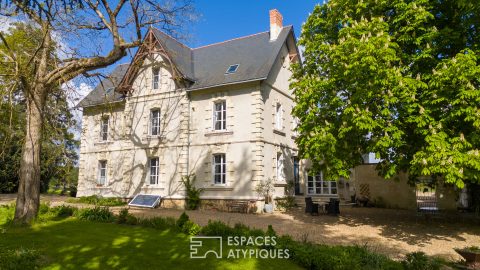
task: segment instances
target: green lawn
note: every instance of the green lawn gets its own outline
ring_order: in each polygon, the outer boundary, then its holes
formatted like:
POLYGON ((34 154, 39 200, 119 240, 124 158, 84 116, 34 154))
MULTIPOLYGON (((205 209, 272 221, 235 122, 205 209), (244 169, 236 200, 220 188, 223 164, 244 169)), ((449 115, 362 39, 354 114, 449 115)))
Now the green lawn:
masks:
POLYGON ((137 226, 119 225, 111 223, 99 223, 79 220, 71 217, 63 220, 55 221, 38 222, 30 227, 15 227, 5 226, 6 218, 9 214, 5 208, 0 208, 0 249, 16 249, 25 248, 37 250, 41 255, 42 269, 300 269, 289 260, 283 259, 272 260, 268 259, 243 259, 239 260, 227 259, 215 259, 210 256, 208 259, 189 259, 189 237, 183 234, 167 230, 163 231, 137 226))

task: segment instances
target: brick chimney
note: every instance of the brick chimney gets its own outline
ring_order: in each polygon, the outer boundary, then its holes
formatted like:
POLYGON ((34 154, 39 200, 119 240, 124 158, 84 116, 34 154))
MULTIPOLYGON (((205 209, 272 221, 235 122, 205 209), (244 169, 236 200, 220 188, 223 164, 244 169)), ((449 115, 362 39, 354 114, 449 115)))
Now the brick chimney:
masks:
POLYGON ((270 40, 276 40, 283 26, 283 18, 280 12, 276 9, 273 9, 269 11, 270 21, 270 40))

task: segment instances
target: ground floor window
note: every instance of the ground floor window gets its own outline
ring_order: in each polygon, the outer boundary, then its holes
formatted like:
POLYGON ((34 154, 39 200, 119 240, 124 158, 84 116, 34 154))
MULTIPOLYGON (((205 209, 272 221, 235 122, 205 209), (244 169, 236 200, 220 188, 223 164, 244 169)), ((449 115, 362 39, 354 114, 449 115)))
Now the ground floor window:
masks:
POLYGON ((285 173, 285 162, 284 157, 282 153, 277 153, 276 163, 276 177, 277 181, 281 181, 279 182, 285 181, 286 178, 285 173))
POLYGON ((103 160, 99 161, 99 170, 97 184, 100 185, 104 185, 106 184, 107 174, 107 162, 106 160, 103 160))
POLYGON ((315 175, 308 175, 307 188, 307 192, 308 194, 319 195, 335 195, 338 193, 337 190, 337 182, 335 181, 324 180, 323 178, 323 174, 321 171, 319 174, 315 175))
POLYGON ((151 158, 149 163, 150 171, 149 175, 150 181, 150 185, 156 185, 158 184, 159 176, 159 158, 157 157, 153 158, 151 158))
POLYGON ((225 154, 216 154, 214 155, 213 156, 213 178, 214 184, 218 185, 222 185, 226 183, 226 163, 225 154))

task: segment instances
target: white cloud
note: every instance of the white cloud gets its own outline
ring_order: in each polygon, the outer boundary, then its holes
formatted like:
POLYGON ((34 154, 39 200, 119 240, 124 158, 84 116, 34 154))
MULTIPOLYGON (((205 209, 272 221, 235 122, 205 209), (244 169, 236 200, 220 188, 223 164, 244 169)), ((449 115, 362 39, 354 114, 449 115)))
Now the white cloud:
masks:
POLYGON ((10 17, 4 16, 5 17, 0 17, 0 32, 5 32, 11 27, 13 23, 18 22, 18 20, 10 17))

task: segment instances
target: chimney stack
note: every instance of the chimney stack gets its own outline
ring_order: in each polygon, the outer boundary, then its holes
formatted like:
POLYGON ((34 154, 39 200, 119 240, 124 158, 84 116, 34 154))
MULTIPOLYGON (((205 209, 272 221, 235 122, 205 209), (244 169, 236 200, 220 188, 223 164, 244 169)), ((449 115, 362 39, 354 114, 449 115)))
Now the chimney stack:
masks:
POLYGON ((276 9, 273 9, 269 11, 270 21, 270 40, 276 40, 283 26, 283 18, 280 12, 276 9))

